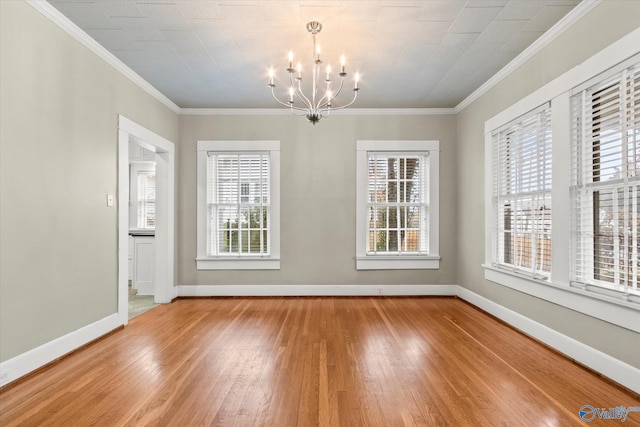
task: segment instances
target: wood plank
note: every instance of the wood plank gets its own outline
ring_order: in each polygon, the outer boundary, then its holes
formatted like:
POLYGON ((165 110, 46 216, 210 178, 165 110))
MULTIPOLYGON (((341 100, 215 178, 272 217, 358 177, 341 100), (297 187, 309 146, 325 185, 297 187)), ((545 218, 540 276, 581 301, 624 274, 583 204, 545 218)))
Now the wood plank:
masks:
MULTIPOLYGON (((640 406, 638 396, 614 385, 483 312, 455 298, 385 297, 305 297, 297 298, 235 298, 181 299, 138 316, 126 327, 0 392, 0 426, 126 425, 315 426, 383 426, 584 425, 577 413, 585 403, 600 408, 640 406)), ((640 413, 631 413, 623 425, 640 427, 640 413)))

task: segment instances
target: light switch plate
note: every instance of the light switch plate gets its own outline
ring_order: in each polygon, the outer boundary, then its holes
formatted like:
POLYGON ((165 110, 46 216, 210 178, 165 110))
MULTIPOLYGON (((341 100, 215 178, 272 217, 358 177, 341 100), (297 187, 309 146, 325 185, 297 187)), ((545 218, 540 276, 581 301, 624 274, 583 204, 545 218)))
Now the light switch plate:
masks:
POLYGON ((114 203, 114 196, 111 194, 107 194, 107 207, 112 207, 114 203))

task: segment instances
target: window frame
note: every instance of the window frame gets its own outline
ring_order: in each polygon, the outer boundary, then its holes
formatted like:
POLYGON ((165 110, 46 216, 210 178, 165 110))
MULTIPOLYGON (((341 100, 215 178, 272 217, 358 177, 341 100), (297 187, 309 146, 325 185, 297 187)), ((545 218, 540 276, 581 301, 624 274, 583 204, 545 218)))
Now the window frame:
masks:
MULTIPOLYGON (((543 279, 551 275, 550 271, 533 269, 534 261, 531 268, 526 268, 506 261, 507 247, 512 248, 508 251, 511 257, 518 254, 513 250, 518 248, 517 242, 522 235, 524 242, 528 237, 530 246, 536 246, 529 256, 537 256, 538 237, 534 231, 535 213, 532 213, 532 220, 531 231, 526 233, 516 226, 511 226, 507 232, 507 218, 500 214, 501 208, 507 205, 500 205, 500 200, 506 203, 507 199, 516 203, 528 199, 531 204, 539 203, 535 198, 542 196, 545 200, 551 197, 553 187, 540 189, 539 179, 532 179, 532 173, 528 172, 526 166, 521 167, 524 171, 521 176, 517 171, 512 173, 511 168, 517 169, 518 159, 522 160, 524 149, 531 149, 531 144, 518 139, 523 130, 536 130, 535 158, 538 162, 545 161, 547 155, 553 160, 551 117, 552 110, 550 102, 546 102, 534 109, 514 119, 492 132, 492 168, 494 181, 492 188, 492 210, 493 228, 492 236, 493 242, 492 265, 497 268, 509 270, 521 274, 543 279), (549 117, 548 126, 542 128, 538 125, 542 114, 549 117), (540 151, 540 130, 548 131, 549 135, 543 138, 544 150, 540 151), (526 191, 517 187, 522 186, 535 184, 537 189, 526 191), (503 164, 498 164, 500 159, 495 158, 506 152, 507 161, 503 164), (502 179, 505 172, 514 178, 502 179), (515 162, 507 160, 512 156, 518 157, 515 162), (523 123, 535 123, 524 128, 523 123), (508 245, 506 234, 511 234, 508 245), (494 166, 502 168, 497 171, 494 166), (501 251, 501 241, 504 246, 501 251), (501 183, 507 188, 503 189, 501 183), (494 178, 498 178, 497 184, 494 178)), ((553 167, 549 165, 549 177, 552 181, 553 167)), ((551 215, 553 214, 553 202, 549 200, 551 215)), ((549 217, 549 231, 553 228, 549 217)), ((518 209, 512 209, 516 218, 518 209)), ((542 220, 543 226, 546 221, 546 214, 542 220)), ((551 247, 551 233, 549 233, 549 239, 551 247)), ((526 160, 532 160, 530 155, 526 160)), ((542 206, 547 206, 545 201, 542 206)), ((542 235, 548 234, 543 231, 542 235)), ((543 179, 543 185, 546 175, 543 179)))
POLYGON ((280 269, 280 141, 239 141, 201 140, 197 143, 197 249, 196 266, 197 270, 266 270, 280 269), (207 248, 209 231, 208 226, 207 174, 208 152, 223 153, 268 153, 270 165, 270 245, 270 251, 268 255, 208 255, 207 248))
POLYGON ((508 107, 485 122, 485 258, 484 263, 485 279, 490 281, 636 332, 640 332, 640 300, 632 296, 627 299, 605 293, 594 292, 590 289, 573 286, 571 282, 571 235, 572 231, 571 204, 571 124, 571 92, 583 84, 639 53, 637 42, 640 33, 640 28, 632 32, 508 107), (553 153, 552 168, 552 257, 551 276, 545 279, 528 277, 519 273, 496 268, 492 264, 493 239, 492 234, 493 219, 492 192, 493 181, 492 158, 492 134, 494 130, 546 102, 551 102, 552 146, 553 153))
POLYGON ((440 260, 439 249, 439 140, 357 140, 356 146, 356 270, 418 269, 439 269, 440 260), (367 250, 368 238, 368 190, 369 170, 368 159, 369 153, 386 153, 394 154, 405 154, 428 153, 429 159, 429 175, 427 179, 428 191, 428 199, 427 204, 429 213, 428 220, 428 249, 426 254, 402 253, 369 254, 367 250))
MULTIPOLYGON (((618 199, 620 190, 629 195, 625 190, 629 187, 634 187, 636 195, 635 200, 637 205, 639 176, 635 169, 630 178, 627 172, 629 150, 628 129, 625 124, 628 111, 626 107, 621 114, 618 104, 629 105, 626 96, 619 98, 620 89, 616 89, 613 97, 608 98, 607 104, 615 99, 614 107, 609 105, 605 114, 610 114, 621 121, 619 128, 614 125, 618 122, 608 117, 603 121, 592 122, 593 116, 588 107, 600 107, 593 100, 597 93, 605 92, 610 95, 614 86, 622 85, 626 93, 627 69, 634 67, 634 76, 638 78, 640 67, 640 54, 637 54, 575 88, 570 93, 573 108, 571 112, 573 153, 572 160, 572 213, 575 218, 586 216, 590 220, 583 229, 574 226, 572 239, 573 255, 572 263, 582 266, 592 266, 592 269, 574 268, 571 272, 572 285, 596 292, 601 292, 619 296, 629 293, 640 302, 637 283, 638 276, 637 247, 632 248, 630 255, 628 246, 624 249, 626 261, 630 261, 637 288, 629 292, 625 285, 614 283, 619 280, 618 272, 621 260, 613 254, 620 253, 620 241, 617 233, 607 236, 599 232, 601 224, 594 218, 592 213, 601 206, 601 196, 607 192, 611 192, 611 207, 618 215, 614 215, 612 231, 619 228, 620 212, 617 208, 624 207, 631 208, 624 199, 618 199), (598 248, 606 245, 602 241, 609 236, 612 241, 611 258, 615 273, 611 281, 599 277, 602 272, 597 266, 605 257, 596 259, 597 254, 605 251, 598 248), (619 154, 621 177, 604 179, 603 169, 612 169, 611 161, 615 159, 615 154, 619 154), (606 136, 613 128, 621 138, 612 146, 603 141, 611 136, 606 136), (577 205, 579 199, 582 203, 582 212, 577 205), (599 138, 588 142, 596 133, 599 138), (615 151, 620 147, 620 152, 611 153, 612 147, 615 151), (577 254, 581 251, 587 254, 581 257, 577 254), (625 140, 624 150, 619 146, 625 140), (589 241, 589 236, 593 236, 593 242, 589 241)), ((636 209, 634 227, 637 240, 637 224, 638 216, 636 209)), ((630 220, 624 212, 624 220, 630 220)), ((637 98, 630 99, 637 104, 637 98)), ((624 239, 632 239, 627 235, 624 239)), ((606 199, 602 205, 606 206, 606 199)))

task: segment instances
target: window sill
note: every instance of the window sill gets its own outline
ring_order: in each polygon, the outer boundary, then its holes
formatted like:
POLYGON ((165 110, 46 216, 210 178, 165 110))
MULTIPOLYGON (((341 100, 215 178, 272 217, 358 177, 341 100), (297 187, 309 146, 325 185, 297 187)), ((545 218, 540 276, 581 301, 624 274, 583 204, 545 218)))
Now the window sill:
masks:
POLYGON ((225 257, 211 257, 209 258, 196 258, 196 264, 197 270, 280 270, 280 258, 273 258, 225 257))
POLYGON ((567 284, 554 283, 549 279, 536 279, 488 265, 483 265, 485 272, 485 279, 498 284, 593 317, 636 332, 640 332, 640 304, 611 296, 571 286, 567 284))
POLYGON ((438 256, 388 256, 373 255, 369 256, 362 256, 356 257, 356 270, 382 270, 405 269, 439 269, 440 257, 438 256))

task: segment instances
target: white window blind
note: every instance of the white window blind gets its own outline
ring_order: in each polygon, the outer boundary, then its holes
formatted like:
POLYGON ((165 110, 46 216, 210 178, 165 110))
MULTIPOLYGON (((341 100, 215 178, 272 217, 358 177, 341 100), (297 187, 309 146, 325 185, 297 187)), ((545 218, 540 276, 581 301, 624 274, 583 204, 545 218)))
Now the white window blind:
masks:
POLYGON ((494 266, 506 268, 535 277, 548 277, 551 269, 551 194, 552 184, 551 163, 552 159, 551 138, 551 111, 549 105, 545 104, 537 109, 496 130, 493 134, 493 225, 493 251, 492 258, 494 266))
POLYGON ((428 178, 429 162, 428 153, 373 153, 368 153, 368 196, 367 209, 368 213, 367 254, 427 254, 429 246, 428 216, 429 212, 428 178))
POLYGON ((636 59, 635 64, 603 75, 588 87, 574 92, 572 99, 572 145, 573 149, 572 176, 573 221, 572 240, 572 284, 589 290, 640 295, 638 287, 638 266, 640 262, 640 145, 640 64, 636 59))
POLYGON ((137 174, 137 198, 138 202, 137 211, 137 227, 143 229, 155 229, 156 211, 156 178, 155 171, 139 171, 137 174))
POLYGON ((270 254, 270 161, 268 153, 221 153, 209 152, 207 162, 208 239, 207 248, 207 256, 265 256, 270 254))

